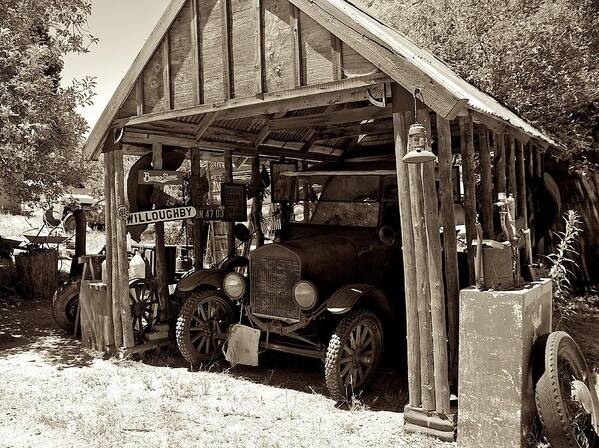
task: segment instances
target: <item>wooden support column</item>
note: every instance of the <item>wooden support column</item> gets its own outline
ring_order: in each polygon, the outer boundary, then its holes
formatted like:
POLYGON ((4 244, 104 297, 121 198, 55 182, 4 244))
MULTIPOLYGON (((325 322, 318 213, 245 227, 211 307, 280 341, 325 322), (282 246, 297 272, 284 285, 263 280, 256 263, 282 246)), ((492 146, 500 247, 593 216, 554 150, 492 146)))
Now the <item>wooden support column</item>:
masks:
POLYGON ((118 297, 120 303, 123 338, 123 348, 127 349, 131 348, 135 345, 132 326, 128 280, 129 282, 129 264, 127 250, 127 237, 126 220, 121 215, 129 209, 125 194, 124 183, 123 153, 120 149, 114 153, 115 161, 114 165, 115 173, 114 180, 116 213, 114 222, 116 231, 113 230, 113 234, 116 238, 116 268, 113 261, 113 268, 116 272, 116 278, 113 282, 113 288, 118 297))
POLYGON ((343 78, 343 62, 342 41, 338 37, 331 33, 331 49, 332 55, 331 57, 333 65, 333 80, 339 80, 343 78))
POLYGON ((541 148, 539 147, 535 147, 534 155, 535 159, 535 167, 534 172, 537 179, 541 179, 543 176, 544 171, 543 168, 543 153, 541 148))
POLYGON ((413 227, 416 276, 416 292, 417 296, 420 337, 422 405, 423 410, 435 410, 435 396, 433 346, 431 318, 431 302, 428 260, 428 249, 425 218, 424 213, 424 203, 421 166, 412 164, 408 166, 411 200, 412 223, 413 227))
POLYGON ((405 96, 403 89, 399 85, 392 83, 394 137, 396 165, 397 169, 399 204, 401 223, 403 266, 407 327, 407 341, 409 402, 412 407, 419 408, 422 402, 421 387, 420 345, 418 307, 418 297, 416 289, 416 271, 410 197, 410 185, 407 165, 403 163, 402 159, 407 152, 408 126, 405 114, 405 106, 410 107, 410 104, 402 104, 401 101, 405 96))
POLYGON ((105 212, 106 252, 106 260, 104 277, 107 284, 107 294, 112 304, 111 311, 112 320, 108 323, 112 326, 112 350, 123 345, 121 316, 120 311, 120 302, 114 288, 114 273, 116 270, 114 264, 115 239, 114 224, 114 220, 117 219, 115 203, 114 186, 114 151, 112 152, 104 153, 104 180, 105 212))
POLYGON ((526 178, 526 169, 524 147, 525 146, 522 142, 518 142, 516 148, 516 159, 517 197, 516 195, 517 202, 518 218, 522 218, 525 226, 528 226, 527 201, 526 178))
POLYGON ((264 235, 262 227, 262 219, 263 191, 260 185, 260 156, 255 156, 252 160, 252 181, 257 189, 257 193, 253 200, 252 208, 254 212, 254 216, 253 216, 255 227, 255 244, 256 248, 260 247, 264 245, 264 235))
POLYGON ((290 22, 293 35, 293 44, 292 46, 293 52, 292 56, 295 81, 296 88, 303 85, 303 68, 302 59, 301 40, 300 17, 300 10, 294 5, 290 3, 290 22))
POLYGON ((79 276, 82 272, 82 266, 79 262, 79 257, 86 255, 86 240, 87 221, 85 213, 80 207, 73 214, 75 221, 75 250, 70 269, 71 276, 79 276))
MULTIPOLYGON (((509 195, 513 195, 516 199, 517 190, 516 167, 516 151, 515 147, 516 143, 514 136, 508 133, 507 158, 506 162, 507 178, 507 191, 509 195)), ((516 211, 516 216, 518 213, 518 209, 516 211)), ((517 209, 517 203, 515 208, 517 209)))
POLYGON ((191 0, 191 15, 190 26, 191 46, 192 50, 191 54, 192 58, 191 65, 192 63, 192 96, 194 105, 200 105, 203 101, 201 74, 201 44, 199 32, 199 14, 197 0, 191 0))
POLYGON ((481 197, 480 201, 481 221, 484 237, 490 239, 494 239, 493 201, 493 184, 491 160, 488 131, 485 124, 477 125, 477 130, 479 142, 479 158, 481 174, 481 186, 480 191, 481 197))
MULTIPOLYGON (((155 260, 157 284, 158 290, 160 307, 161 311, 160 320, 164 322, 168 315, 168 297, 169 293, 165 243, 165 227, 163 222, 155 223, 155 260)), ((163 166, 162 152, 163 148, 161 143, 153 143, 152 161, 152 165, 154 170, 161 170, 163 166)), ((153 187, 162 190, 162 187, 153 187)))
POLYGON ((162 48, 162 55, 163 77, 163 94, 165 106, 166 110, 172 110, 171 78, 170 69, 170 38, 169 33, 166 33, 163 41, 162 48))
POLYGON ((507 194, 506 177, 506 158, 505 135, 503 131, 502 131, 494 135, 496 140, 495 149, 496 152, 495 157, 495 199, 497 199, 497 195, 502 192, 507 194))
POLYGON ((460 136, 462 160, 462 167, 464 190, 464 204, 466 235, 467 245, 469 281, 472 286, 475 282, 474 267, 474 254, 475 250, 472 246, 472 242, 476 237, 476 199, 475 186, 476 180, 474 162, 473 124, 471 115, 460 118, 460 136))
POLYGON ((455 230, 455 221, 452 172, 452 154, 450 122, 437 114, 438 165, 439 175, 439 198, 441 205, 441 219, 443 227, 443 253, 444 259, 447 312, 448 320, 449 358, 449 378, 451 386, 457 389, 458 369, 458 335, 459 317, 458 313, 459 307, 459 279, 457 249, 457 238, 455 230))
POLYGON ((255 75, 255 85, 256 95, 260 96, 264 91, 264 75, 265 77, 263 60, 264 58, 263 53, 263 13, 262 0, 252 0, 254 9, 254 45, 255 63, 254 67, 255 75))
MULTIPOLYGON (((433 364, 435 391, 435 410, 442 415, 447 415, 450 410, 449 385, 448 377, 449 373, 448 364, 445 295, 442 262, 442 254, 440 236, 440 229, 438 205, 439 201, 435 184, 435 163, 433 161, 422 164, 422 180, 424 204, 424 217, 428 251, 428 266, 430 287, 433 354, 433 364)), ((428 109, 420 109, 418 113, 418 121, 426 126, 428 132, 431 136, 430 115, 428 109)))
POLYGON ((221 0, 222 10, 222 16, 221 20, 222 28, 222 46, 223 68, 223 88, 225 101, 226 100, 233 98, 232 65, 231 56, 232 52, 231 33, 231 11, 230 0, 221 0))
MULTIPOLYGON (((224 150, 224 156, 225 174, 224 179, 225 183, 233 183, 233 173, 232 150, 224 150)), ((234 223, 228 222, 230 223, 226 223, 227 229, 227 249, 229 257, 235 256, 236 252, 236 244, 235 237, 233 231, 234 227, 234 223)))
MULTIPOLYGON (((191 193, 192 205, 197 208, 201 206, 200 199, 200 192, 199 190, 201 178, 201 153, 199 149, 191 149, 191 174, 192 184, 190 189, 191 193)), ((203 269, 204 254, 203 227, 203 221, 198 218, 193 218, 193 233, 194 237, 193 242, 193 250, 194 268, 198 270, 203 269)))

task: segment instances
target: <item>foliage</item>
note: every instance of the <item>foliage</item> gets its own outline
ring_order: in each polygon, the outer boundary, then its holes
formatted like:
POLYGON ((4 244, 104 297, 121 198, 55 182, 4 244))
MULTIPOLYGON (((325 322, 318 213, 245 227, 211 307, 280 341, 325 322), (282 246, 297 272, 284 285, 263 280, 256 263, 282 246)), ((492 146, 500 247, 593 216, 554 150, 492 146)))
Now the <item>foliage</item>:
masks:
POLYGON ((91 11, 91 2, 86 0, 3 0, 0 4, 0 98, 0 169, 3 174, 3 183, 12 187, 11 194, 23 201, 35 201, 43 194, 50 198, 61 193, 64 188, 83 183, 90 168, 83 158, 81 149, 87 124, 75 109, 91 102, 94 80, 89 78, 74 81, 69 87, 60 87, 60 74, 63 65, 62 56, 69 52, 86 52, 89 45, 96 41, 86 30, 86 17, 91 11))
POLYGON ((571 156, 580 164, 599 161, 599 125, 597 117, 599 110, 599 2, 594 0, 353 0, 431 51, 446 62, 459 74, 565 144, 569 150, 564 156, 571 156))
POLYGON ((575 247, 582 232, 580 215, 575 210, 568 210, 563 217, 565 227, 563 231, 558 231, 558 243, 555 252, 547 256, 551 263, 549 273, 549 277, 553 280, 554 290, 554 302, 557 309, 565 313, 568 308, 568 300, 571 284, 570 278, 576 277, 572 269, 578 266, 574 259, 578 254, 575 247))

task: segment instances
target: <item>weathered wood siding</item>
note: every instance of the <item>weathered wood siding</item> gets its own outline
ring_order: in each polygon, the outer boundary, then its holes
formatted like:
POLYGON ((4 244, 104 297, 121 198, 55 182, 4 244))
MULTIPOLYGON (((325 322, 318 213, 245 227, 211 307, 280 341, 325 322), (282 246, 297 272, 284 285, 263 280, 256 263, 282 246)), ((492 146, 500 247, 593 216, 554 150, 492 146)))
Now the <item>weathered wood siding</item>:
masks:
POLYGON ((299 85, 308 86, 365 74, 374 70, 374 66, 345 44, 336 42, 329 32, 303 12, 296 12, 298 37, 294 38, 292 8, 288 0, 189 0, 183 7, 145 68, 139 83, 139 89, 134 88, 119 110, 118 117, 122 118, 172 109, 182 109, 201 104, 220 103, 230 98, 251 98, 262 93, 289 90, 299 85))
POLYGON ((192 12, 191 1, 182 10, 169 31, 170 81, 171 85, 172 105, 174 109, 189 107, 194 105, 194 84, 191 78, 196 75, 193 72, 193 55, 191 30, 192 12))

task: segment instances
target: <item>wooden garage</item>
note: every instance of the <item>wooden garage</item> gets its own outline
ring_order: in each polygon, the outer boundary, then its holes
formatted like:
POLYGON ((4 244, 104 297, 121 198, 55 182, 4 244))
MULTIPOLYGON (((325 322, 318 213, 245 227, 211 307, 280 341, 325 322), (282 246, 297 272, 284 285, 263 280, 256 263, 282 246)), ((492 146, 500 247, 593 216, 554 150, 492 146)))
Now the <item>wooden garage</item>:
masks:
MULTIPOLYGON (((532 229, 533 252, 538 235, 534 235, 536 203, 532 188, 542 181, 544 152, 559 145, 495 100, 457 76, 441 60, 346 0, 172 0, 95 126, 84 149, 90 159, 104 158, 107 213, 107 291, 113 305, 108 321, 112 337, 104 343, 113 348, 131 349, 134 344, 129 313, 126 234, 126 219, 129 209, 125 193, 123 155, 152 156, 153 170, 163 169, 163 150, 174 148, 191 160, 192 179, 203 157, 223 157, 230 182, 234 157, 252 158, 256 176, 262 160, 299 160, 307 163, 341 160, 356 152, 395 151, 402 232, 407 324, 410 408, 441 421, 434 434, 453 439, 454 411, 450 407, 450 385, 456 382, 459 277, 475 283, 474 250, 465 250, 469 260, 467 272, 458 272, 458 246, 471 247, 480 221, 485 239, 495 239, 500 232, 495 205, 501 193, 514 196, 517 220, 522 229, 532 229), (408 165, 401 160, 408 151, 408 129, 416 122, 423 124, 438 162, 408 165), (466 240, 461 244, 458 232, 444 232, 441 239, 439 228, 452 229, 463 223, 466 240)), ((164 266, 164 229, 156 225, 157 266, 164 266)), ((431 431, 425 420, 411 424, 411 430, 431 431)), ((168 290, 159 268, 162 301, 168 290)), ((201 248, 195 245, 196 260, 202 258, 201 248)))

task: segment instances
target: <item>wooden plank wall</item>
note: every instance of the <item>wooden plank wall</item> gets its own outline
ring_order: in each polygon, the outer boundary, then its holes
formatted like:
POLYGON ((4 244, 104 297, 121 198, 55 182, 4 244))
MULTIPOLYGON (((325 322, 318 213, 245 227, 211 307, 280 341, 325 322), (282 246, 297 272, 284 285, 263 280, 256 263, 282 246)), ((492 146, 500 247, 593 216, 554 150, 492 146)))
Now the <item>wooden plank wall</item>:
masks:
POLYGON ((376 68, 350 47, 337 39, 310 17, 291 6, 288 0, 189 0, 183 7, 145 68, 139 81, 119 110, 118 118, 163 111, 170 109, 182 109, 201 104, 219 103, 231 98, 249 98, 266 93, 293 89, 297 86, 313 85, 365 74, 372 72, 376 68))

